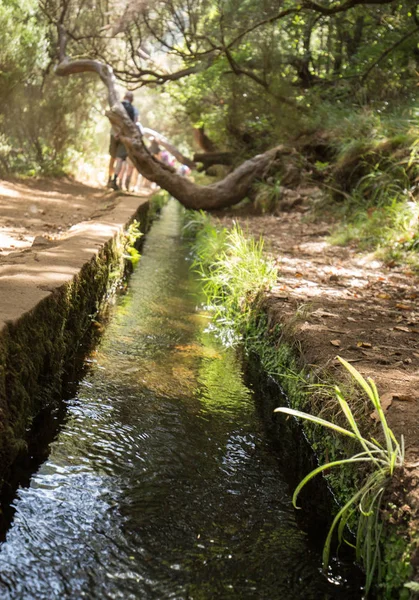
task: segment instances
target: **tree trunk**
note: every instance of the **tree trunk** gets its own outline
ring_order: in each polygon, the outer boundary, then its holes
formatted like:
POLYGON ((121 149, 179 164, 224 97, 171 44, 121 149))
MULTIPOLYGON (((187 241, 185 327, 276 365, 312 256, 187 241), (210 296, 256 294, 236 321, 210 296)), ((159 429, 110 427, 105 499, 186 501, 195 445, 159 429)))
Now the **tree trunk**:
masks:
POLYGON ((197 170, 206 170, 212 166, 217 165, 225 165, 230 166, 233 164, 233 160, 234 156, 232 152, 209 152, 205 153, 195 153, 193 158, 196 163, 202 163, 202 168, 197 170))
POLYGON ((155 138, 158 143, 162 146, 169 152, 182 164, 187 166, 191 169, 196 169, 196 165, 194 161, 184 155, 174 146, 170 142, 167 138, 158 132, 149 128, 142 127, 142 131, 143 135, 149 138, 155 138))
POLYGON ((58 76, 67 76, 75 73, 94 72, 98 74, 108 90, 108 95, 110 110, 106 113, 113 127, 120 132, 120 138, 126 147, 128 154, 134 165, 144 177, 156 183, 162 188, 166 190, 187 208, 199 210, 214 210, 234 205, 246 197, 254 181, 264 176, 273 162, 282 154, 288 154, 292 151, 282 146, 272 149, 245 162, 222 180, 206 186, 199 186, 187 178, 175 173, 173 168, 165 165, 153 157, 144 144, 142 137, 136 125, 132 122, 121 104, 116 90, 114 73, 110 67, 98 61, 89 59, 73 60, 64 57, 57 66, 55 71, 58 76))

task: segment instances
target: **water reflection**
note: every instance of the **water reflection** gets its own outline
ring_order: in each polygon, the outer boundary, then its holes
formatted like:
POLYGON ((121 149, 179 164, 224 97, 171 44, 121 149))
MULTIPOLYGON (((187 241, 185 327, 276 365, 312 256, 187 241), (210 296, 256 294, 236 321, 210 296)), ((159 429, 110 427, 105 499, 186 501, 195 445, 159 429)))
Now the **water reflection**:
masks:
POLYGON ((150 233, 140 265, 133 276, 130 293, 120 300, 108 329, 75 398, 68 403, 68 415, 65 426, 51 448, 50 456, 33 478, 29 488, 19 490, 14 521, 0 553, 0 597, 6 599, 170 599, 303 599, 352 598, 361 597, 345 584, 334 586, 320 573, 320 557, 310 551, 307 541, 295 522, 288 489, 280 475, 277 456, 272 452, 255 412, 250 393, 242 381, 240 362, 232 350, 223 350, 205 330, 206 317, 197 310, 197 285, 189 272, 185 252, 178 238, 178 208, 172 203, 150 233))

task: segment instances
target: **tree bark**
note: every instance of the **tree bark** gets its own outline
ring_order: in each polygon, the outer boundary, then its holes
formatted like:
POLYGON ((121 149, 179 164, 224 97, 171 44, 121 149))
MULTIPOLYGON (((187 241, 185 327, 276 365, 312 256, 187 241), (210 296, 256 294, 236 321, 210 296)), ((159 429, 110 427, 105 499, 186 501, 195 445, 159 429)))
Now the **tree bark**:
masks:
POLYGON ((254 181, 264 176, 273 162, 282 154, 288 154, 292 152, 283 146, 272 149, 245 162, 222 180, 206 186, 199 186, 187 178, 175 173, 172 167, 167 166, 153 157, 148 150, 137 127, 128 116, 119 99, 115 84, 115 79, 111 67, 99 61, 87 59, 77 60, 70 60, 66 57, 56 66, 55 73, 60 76, 68 76, 76 73, 93 72, 97 73, 107 88, 110 110, 106 113, 113 127, 119 132, 121 140, 126 147, 128 154, 134 165, 143 176, 156 183, 162 188, 166 190, 187 208, 198 210, 214 210, 234 205, 246 197, 254 181))
POLYGON ((234 156, 232 152, 206 152, 204 153, 195 153, 193 158, 194 158, 195 163, 202 163, 202 168, 197 170, 206 170, 212 166, 217 165, 224 165, 231 166, 233 163, 234 156))
POLYGON ((174 146, 170 142, 167 138, 158 132, 149 128, 143 127, 142 130, 143 136, 150 138, 155 138, 158 143, 162 146, 176 158, 180 163, 185 165, 192 169, 196 169, 196 165, 194 161, 184 155, 174 146))

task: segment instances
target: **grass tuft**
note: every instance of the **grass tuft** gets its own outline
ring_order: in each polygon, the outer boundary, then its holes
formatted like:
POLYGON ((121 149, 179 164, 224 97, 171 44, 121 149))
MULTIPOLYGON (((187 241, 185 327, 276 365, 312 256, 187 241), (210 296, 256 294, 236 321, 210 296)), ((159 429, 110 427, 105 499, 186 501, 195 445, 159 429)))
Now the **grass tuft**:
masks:
POLYGON ((338 433, 356 440, 361 447, 361 451, 350 457, 325 463, 310 472, 299 484, 293 494, 293 504, 297 509, 297 498, 303 487, 316 475, 332 468, 361 463, 367 463, 372 469, 362 486, 358 489, 337 513, 328 532, 323 551, 323 565, 326 569, 329 563, 330 550, 334 532, 337 528, 339 542, 351 543, 344 539, 345 527, 354 513, 358 510, 358 524, 355 547, 357 559, 362 561, 366 570, 366 593, 368 593, 377 573, 380 578, 380 540, 382 529, 382 524, 379 519, 379 514, 382 498, 388 482, 395 470, 404 464, 404 445, 403 436, 399 443, 388 425, 374 381, 370 378, 366 379, 349 363, 338 356, 339 360, 366 394, 378 415, 384 440, 383 444, 376 440, 363 437, 353 414, 339 387, 335 386, 336 398, 350 428, 345 428, 319 417, 297 410, 285 407, 278 407, 275 411, 301 418, 330 429, 338 433))

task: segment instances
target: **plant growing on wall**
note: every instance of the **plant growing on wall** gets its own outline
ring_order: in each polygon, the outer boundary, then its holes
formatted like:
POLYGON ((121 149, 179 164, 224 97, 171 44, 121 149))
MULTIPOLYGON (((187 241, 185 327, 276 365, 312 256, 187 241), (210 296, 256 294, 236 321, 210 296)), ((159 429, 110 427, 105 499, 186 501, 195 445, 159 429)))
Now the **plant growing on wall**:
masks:
POLYGON ((353 546, 350 542, 344 539, 344 532, 349 519, 358 512, 358 524, 355 547, 357 559, 363 562, 366 570, 366 594, 370 589, 376 573, 380 579, 380 539, 383 525, 378 518, 383 495, 387 484, 397 468, 402 467, 404 460, 404 441, 402 436, 400 442, 397 441, 387 422, 374 381, 368 377, 367 381, 355 368, 339 356, 339 360, 365 392, 372 403, 378 416, 382 431, 383 443, 374 438, 368 439, 362 436, 352 412, 339 387, 335 387, 337 399, 350 427, 347 429, 329 421, 301 411, 279 406, 275 411, 305 419, 333 430, 358 441, 362 450, 353 456, 321 465, 309 473, 299 484, 293 493, 293 503, 296 508, 297 497, 304 486, 316 475, 328 469, 355 463, 365 463, 371 466, 371 470, 364 483, 338 512, 333 521, 325 541, 323 553, 323 565, 325 569, 328 565, 333 534, 337 527, 339 542, 343 541, 353 546))

